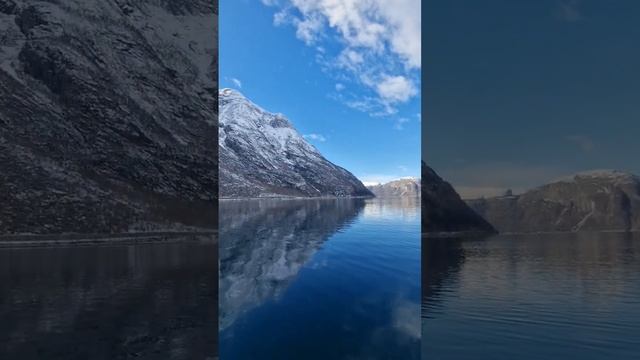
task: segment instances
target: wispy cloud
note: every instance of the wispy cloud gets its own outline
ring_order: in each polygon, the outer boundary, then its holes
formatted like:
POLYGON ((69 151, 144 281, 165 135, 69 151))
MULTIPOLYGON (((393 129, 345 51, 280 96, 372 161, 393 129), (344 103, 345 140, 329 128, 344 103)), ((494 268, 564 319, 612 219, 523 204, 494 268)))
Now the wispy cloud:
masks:
POLYGON ((573 134, 575 135, 570 135, 566 137, 567 140, 573 144, 579 147, 583 152, 587 153, 592 151, 595 147, 595 143, 589 136, 578 134, 573 134))
POLYGON ((235 78, 230 78, 230 80, 237 88, 241 89, 242 87, 242 83, 239 79, 235 78))
POLYGON ((323 135, 314 133, 310 133, 312 134, 306 134, 302 137, 308 140, 309 140, 321 142, 325 142, 327 139, 323 135))
POLYGON ((583 20, 584 16, 581 10, 581 0, 560 0, 558 4, 557 13, 560 18, 565 21, 570 22, 577 22, 583 20))
POLYGON ((395 130, 402 130, 404 129, 404 125, 409 122, 409 119, 405 118, 399 118, 395 120, 394 127, 395 130))
MULTIPOLYGON (((295 28, 297 37, 306 44, 316 49, 316 59, 327 72, 342 82, 348 81, 360 85, 364 91, 334 97, 351 107, 376 116, 395 113, 399 105, 407 102, 418 94, 419 82, 419 70, 421 66, 421 0, 351 0, 347 1, 325 0, 262 0, 263 4, 277 7, 278 10, 274 17, 274 24, 279 26, 290 25, 295 28), (322 46, 329 43, 333 46, 322 46)), ((339 92, 345 88, 335 88, 339 92)))
POLYGON ((392 320, 393 328, 403 334, 415 339, 420 339, 421 335, 420 304, 404 300, 399 300, 393 309, 392 316, 392 320))

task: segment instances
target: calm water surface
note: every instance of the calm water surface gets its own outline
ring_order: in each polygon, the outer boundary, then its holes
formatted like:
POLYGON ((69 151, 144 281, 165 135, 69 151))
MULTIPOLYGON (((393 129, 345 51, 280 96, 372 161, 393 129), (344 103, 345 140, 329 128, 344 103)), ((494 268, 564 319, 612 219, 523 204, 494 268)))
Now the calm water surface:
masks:
POLYGON ((420 215, 418 199, 328 199, 324 200, 282 200, 230 201, 221 203, 220 264, 220 359, 324 359, 420 359, 420 215))
POLYGON ((423 359, 537 359, 618 359, 640 359, 640 234, 603 233, 575 235, 498 236, 482 240, 423 239, 423 276, 422 325, 423 359))
POLYGON ((93 359, 213 359, 217 352, 217 244, 213 238, 161 244, 0 249, 0 359, 93 359))

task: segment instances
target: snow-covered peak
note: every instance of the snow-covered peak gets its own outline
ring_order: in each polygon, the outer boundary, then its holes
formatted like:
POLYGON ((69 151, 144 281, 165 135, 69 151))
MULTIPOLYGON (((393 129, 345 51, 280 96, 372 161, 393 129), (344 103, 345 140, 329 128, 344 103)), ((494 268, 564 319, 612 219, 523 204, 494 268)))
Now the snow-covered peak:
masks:
POLYGON ((293 126, 286 117, 278 113, 272 113, 263 109, 245 97, 237 90, 226 88, 220 90, 220 114, 219 121, 221 126, 220 141, 223 147, 228 133, 233 132, 249 135, 250 146, 255 149, 257 155, 272 158, 276 154, 280 156, 305 154, 319 156, 317 149, 306 141, 293 126), (274 150, 275 154, 266 155, 274 150))
POLYGON ((223 88, 219 90, 219 96, 222 98, 230 99, 234 98, 241 99, 245 99, 246 101, 246 97, 241 93, 238 90, 230 88, 223 88))
POLYGON ((363 181, 363 184, 365 184, 365 186, 380 186, 392 184, 420 183, 420 178, 416 177, 406 176, 408 177, 400 177, 392 180, 384 181, 363 181))
POLYGON ((361 182, 346 170, 326 160, 316 148, 305 140, 284 115, 267 111, 252 102, 235 89, 224 88, 219 91, 219 141, 220 151, 221 197, 243 197, 283 195, 290 196, 370 196, 371 192, 364 187, 361 182))

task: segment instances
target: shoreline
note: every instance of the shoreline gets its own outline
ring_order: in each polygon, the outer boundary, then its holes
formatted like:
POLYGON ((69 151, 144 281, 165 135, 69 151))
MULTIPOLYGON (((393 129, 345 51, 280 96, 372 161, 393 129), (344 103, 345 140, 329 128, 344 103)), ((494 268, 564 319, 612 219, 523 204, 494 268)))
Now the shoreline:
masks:
POLYGON ((267 197, 245 197, 235 198, 231 197, 221 198, 217 199, 220 201, 231 201, 254 200, 322 200, 345 199, 371 199, 378 198, 375 196, 350 196, 340 197, 332 196, 310 197, 306 197, 284 196, 271 196, 267 197))
POLYGON ((453 232, 423 232, 422 236, 426 238, 450 238, 473 237, 477 238, 482 237, 487 237, 504 235, 515 236, 526 236, 549 235, 574 234, 578 235, 583 234, 593 234, 612 233, 629 234, 640 233, 640 229, 636 230, 605 230, 583 231, 573 232, 575 231, 558 231, 536 232, 516 232, 492 233, 467 231, 453 232))
POLYGON ((450 239, 466 237, 481 238, 491 237, 492 236, 499 235, 498 233, 481 231, 457 231, 455 232, 422 232, 421 234, 423 238, 442 239, 450 239))
POLYGON ((75 233, 63 234, 22 234, 0 235, 0 248, 38 247, 55 246, 67 246, 110 245, 163 243, 193 241, 208 241, 203 238, 210 238, 217 243, 217 230, 209 231, 196 231, 180 232, 176 231, 152 232, 140 232, 109 234, 79 234, 75 233))

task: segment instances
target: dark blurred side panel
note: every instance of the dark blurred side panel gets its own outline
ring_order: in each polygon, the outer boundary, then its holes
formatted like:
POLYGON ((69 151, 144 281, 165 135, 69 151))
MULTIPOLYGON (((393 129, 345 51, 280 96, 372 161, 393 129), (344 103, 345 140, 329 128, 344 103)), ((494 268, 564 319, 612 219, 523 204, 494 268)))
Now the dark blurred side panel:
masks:
POLYGON ((218 98, 218 0, 76 0, 56 1, 0 0, 0 280, 0 359, 207 359, 217 357, 218 98))
POLYGON ((57 2, 2 0, 0 4, 0 125, 0 187, 0 232, 5 234, 26 233, 49 234, 70 232, 89 233, 112 233, 157 230, 214 229, 216 220, 217 164, 217 74, 216 45, 217 4, 209 0, 157 1, 84 0, 57 2))

